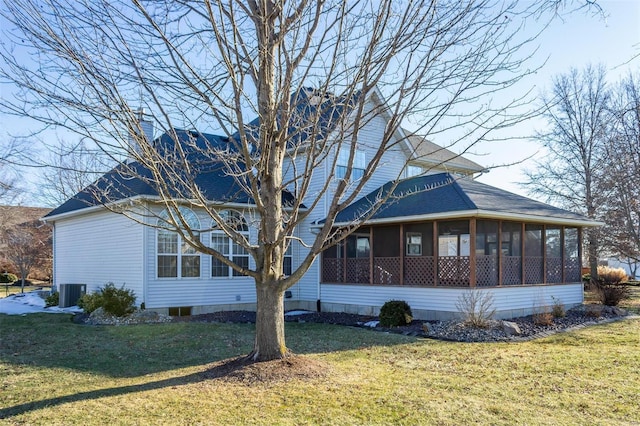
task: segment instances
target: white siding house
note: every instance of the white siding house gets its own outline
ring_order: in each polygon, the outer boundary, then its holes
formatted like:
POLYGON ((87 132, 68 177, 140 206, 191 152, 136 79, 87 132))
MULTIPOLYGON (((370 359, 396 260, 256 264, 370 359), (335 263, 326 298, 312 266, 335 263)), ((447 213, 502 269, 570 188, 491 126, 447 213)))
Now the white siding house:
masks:
MULTIPOLYGON (((407 301, 418 319, 448 318, 456 314, 456 303, 461 293, 475 287, 492 294, 499 317, 511 317, 529 313, 538 305, 551 305, 554 298, 569 306, 582 302, 582 287, 579 275, 579 241, 582 227, 596 225, 582 217, 471 181, 473 175, 483 171, 483 167, 419 137, 397 130, 394 148, 385 153, 373 175, 352 204, 340 212, 336 226, 348 225, 356 209, 367 205, 367 194, 392 188, 391 181, 415 193, 387 206, 362 226, 358 233, 319 256, 307 272, 288 292, 285 300, 286 308, 337 311, 376 314, 383 303, 393 298, 407 301), (450 253, 441 251, 444 243, 455 249, 450 253)), ((77 283, 87 284, 88 291, 94 291, 109 282, 131 288, 145 308, 173 314, 196 314, 222 310, 255 310, 256 296, 253 279, 222 270, 211 256, 182 250, 180 239, 105 208, 92 195, 95 191, 86 190, 48 214, 44 219, 54 224, 54 285, 77 283)), ((332 187, 295 233, 304 244, 292 243, 290 254, 293 268, 300 264, 315 237, 315 230, 326 216, 332 187)), ((369 120, 359 132, 355 169, 365 167, 374 156, 389 118, 380 113, 369 120)), ((333 172, 332 186, 341 178, 339 151, 335 146, 325 162, 313 170, 313 180, 308 190, 309 198, 320 194, 322 186, 333 172), (332 169, 332 161, 337 155, 338 167, 332 169)), ((249 241, 257 241, 251 204, 244 199, 216 207, 245 218, 249 241)), ((203 211, 191 211, 202 241, 213 247, 222 241, 212 229, 211 218, 203 211)), ((155 209, 144 200, 153 198, 151 194, 131 189, 147 187, 131 185, 120 196, 122 203, 134 199, 150 210, 155 209)), ((294 171, 304 168, 305 157, 302 151, 285 168, 285 179, 292 179, 294 171)), ((252 260, 238 250, 238 259, 252 268, 252 260)), ((381 101, 374 97, 366 108, 374 112, 381 101)), ((215 194, 223 184, 203 181, 215 194)), ((104 176, 103 181, 120 179, 117 171, 104 176)), ((221 136, 203 135, 211 140, 220 140, 221 136)), ((234 251, 233 243, 224 249, 234 251)), ((145 218, 148 224, 157 218, 145 218)))

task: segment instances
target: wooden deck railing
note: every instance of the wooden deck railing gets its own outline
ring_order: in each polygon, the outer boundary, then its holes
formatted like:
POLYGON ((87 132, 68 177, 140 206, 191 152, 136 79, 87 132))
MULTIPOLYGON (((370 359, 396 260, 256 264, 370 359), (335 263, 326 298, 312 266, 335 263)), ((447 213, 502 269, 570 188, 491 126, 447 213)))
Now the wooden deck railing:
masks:
MULTIPOLYGON (((426 286, 457 287, 470 287, 471 265, 470 258, 466 256, 455 256, 437 257, 437 264, 433 256, 408 256, 403 258, 399 257, 375 257, 372 264, 368 258, 350 258, 346 259, 322 258, 322 282, 327 283, 426 286)), ((500 260, 497 255, 477 255, 475 259, 475 286, 482 287, 527 285, 545 283, 550 284, 580 282, 580 259, 545 258, 540 256, 524 258, 524 266, 522 256, 502 256, 500 260), (524 284, 522 277, 524 272, 524 284)))

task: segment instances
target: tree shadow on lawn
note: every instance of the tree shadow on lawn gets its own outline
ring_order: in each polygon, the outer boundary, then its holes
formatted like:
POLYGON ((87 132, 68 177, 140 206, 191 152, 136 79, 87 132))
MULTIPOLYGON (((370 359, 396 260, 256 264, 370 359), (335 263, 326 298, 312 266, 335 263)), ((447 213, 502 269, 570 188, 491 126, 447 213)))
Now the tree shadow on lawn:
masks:
POLYGON ((320 379, 330 374, 331 366, 323 361, 304 356, 306 354, 352 350, 373 346, 386 346, 411 342, 416 340, 405 336, 389 335, 341 326, 317 324, 287 324, 287 333, 291 348, 296 355, 285 359, 260 363, 247 362, 245 355, 251 350, 254 337, 254 325, 246 324, 179 323, 129 326, 86 326, 73 324, 66 316, 33 315, 22 317, 0 316, 0 359, 5 363, 40 368, 59 368, 104 375, 127 380, 149 374, 189 367, 203 366, 203 370, 186 375, 137 384, 99 389, 22 403, 0 409, 0 420, 42 409, 65 404, 199 383, 210 380, 221 380, 248 385, 258 382, 272 382, 295 379, 308 380, 320 379))
MULTIPOLYGON (((188 367, 202 365, 247 354, 252 350, 255 328, 253 324, 194 323, 184 322, 162 324, 119 326, 87 326, 72 323, 67 315, 31 314, 19 317, 0 315, 0 360, 8 364, 52 368, 58 368, 103 375, 116 378, 130 378, 188 367)), ((364 347, 397 345, 413 342, 415 338, 342 326, 308 323, 286 323, 287 346, 295 354, 325 353, 360 349, 364 347)))
POLYGON ((5 419, 37 410, 64 404, 155 390, 192 384, 210 380, 220 380, 247 385, 263 382, 271 383, 296 379, 308 380, 323 379, 329 374, 330 366, 324 362, 297 355, 293 355, 285 359, 256 363, 250 361, 244 356, 229 359, 216 362, 205 370, 183 376, 154 381, 140 384, 123 386, 76 393, 42 400, 24 403, 0 409, 0 419, 5 419))

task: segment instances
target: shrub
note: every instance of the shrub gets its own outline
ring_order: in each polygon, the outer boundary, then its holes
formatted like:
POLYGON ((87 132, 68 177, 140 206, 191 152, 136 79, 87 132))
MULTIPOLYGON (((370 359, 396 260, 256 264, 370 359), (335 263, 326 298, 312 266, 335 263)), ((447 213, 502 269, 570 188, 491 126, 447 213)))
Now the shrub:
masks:
POLYGON ((106 312, 115 316, 120 317, 133 313, 135 310, 135 302, 136 298, 134 292, 129 289, 125 289, 124 285, 119 289, 112 283, 108 283, 102 290, 102 306, 106 312))
POLYGON ((558 299, 552 296, 553 302, 551 313, 552 314, 554 318, 562 318, 566 316, 566 311, 563 303, 558 299))
POLYGON ((625 282, 629 279, 624 269, 620 268, 613 268, 606 266, 598 266, 597 270, 598 272, 598 281, 602 281, 608 283, 620 283, 625 282))
POLYGON ((14 274, 10 273, 3 273, 1 274, 0 275, 0 283, 13 283, 17 281, 18 281, 18 277, 14 274))
POLYGON ((89 314, 97 309, 102 306, 103 301, 102 300, 102 295, 100 291, 89 294, 88 293, 81 296, 77 303, 78 306, 83 309, 85 313, 89 314))
POLYGON ((463 318, 463 322, 468 325, 479 328, 486 328, 490 326, 490 322, 495 313, 495 309, 493 307, 493 297, 491 293, 482 291, 476 289, 472 289, 461 294, 457 299, 456 306, 463 318))
POLYGON ((118 317, 122 317, 135 312, 135 295, 133 291, 129 289, 125 289, 123 284, 122 288, 118 288, 112 283, 108 283, 96 292, 91 294, 86 294, 81 297, 78 302, 78 306, 82 308, 88 315, 101 307, 107 313, 118 317))
POLYGON ((602 316, 602 307, 599 305, 587 305, 585 313, 588 317, 598 318, 602 316))
POLYGON ((543 312, 537 312, 533 314, 533 320, 534 324, 539 325, 552 325, 554 316, 551 312, 545 311, 541 311, 543 312))
POLYGON ((393 300, 384 303, 380 310, 380 316, 379 314, 380 324, 384 327, 394 327, 408 324, 412 322, 412 312, 410 306, 405 301, 393 300))
MULTIPOLYGON (((535 297, 532 312, 532 317, 534 324, 539 325, 549 325, 553 324, 554 316, 552 312, 552 307, 548 303, 543 291, 540 291, 535 297)), ((552 295, 552 299, 554 300, 554 305, 556 300, 552 295)))
POLYGON ((59 294, 58 292, 54 292, 45 298, 45 307, 59 306, 59 294))
POLYGON ((617 306, 619 302, 630 297, 630 290, 626 283, 628 278, 626 272, 621 268, 612 268, 604 266, 598 266, 598 277, 594 283, 596 292, 601 303, 608 306, 617 306))

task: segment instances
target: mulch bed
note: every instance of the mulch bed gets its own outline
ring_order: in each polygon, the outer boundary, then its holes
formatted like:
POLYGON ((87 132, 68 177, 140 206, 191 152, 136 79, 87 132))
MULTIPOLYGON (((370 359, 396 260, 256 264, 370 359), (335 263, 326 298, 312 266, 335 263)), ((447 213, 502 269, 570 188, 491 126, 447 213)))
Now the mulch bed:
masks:
MULTIPOLYGON (((334 324, 344 326, 368 328, 377 331, 395 333, 411 336, 461 342, 482 342, 520 340, 542 336, 555 332, 560 332, 577 326, 594 324, 624 317, 604 308, 601 313, 596 316, 583 306, 567 311, 566 316, 561 318, 555 318, 551 324, 547 325, 536 324, 532 315, 508 320, 517 324, 522 332, 520 336, 509 337, 502 330, 501 321, 493 321, 493 326, 485 329, 481 329, 465 326, 458 321, 429 321, 415 320, 405 326, 386 328, 378 326, 372 327, 364 325, 379 318, 376 317, 345 313, 317 312, 311 312, 301 315, 285 316, 285 322, 334 324)), ((223 311, 213 313, 181 317, 174 317, 174 321, 210 322, 229 323, 255 323, 256 316, 254 311, 223 311)))

